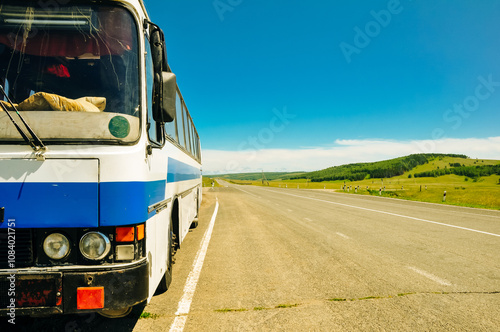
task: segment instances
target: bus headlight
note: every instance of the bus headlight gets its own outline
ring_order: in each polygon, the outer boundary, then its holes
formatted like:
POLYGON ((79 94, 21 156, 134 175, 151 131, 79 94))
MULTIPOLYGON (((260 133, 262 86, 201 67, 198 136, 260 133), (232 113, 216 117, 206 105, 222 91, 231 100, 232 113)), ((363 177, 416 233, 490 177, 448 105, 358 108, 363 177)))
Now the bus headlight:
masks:
POLYGON ((65 235, 58 233, 52 233, 46 237, 43 243, 43 248, 45 253, 49 258, 58 260, 66 257, 69 253, 70 249, 70 245, 69 241, 65 235))
POLYGON ((79 245, 80 250, 83 256, 89 259, 94 260, 98 260, 102 259, 109 253, 111 246, 109 239, 104 234, 97 232, 89 232, 84 235, 81 239, 79 245))

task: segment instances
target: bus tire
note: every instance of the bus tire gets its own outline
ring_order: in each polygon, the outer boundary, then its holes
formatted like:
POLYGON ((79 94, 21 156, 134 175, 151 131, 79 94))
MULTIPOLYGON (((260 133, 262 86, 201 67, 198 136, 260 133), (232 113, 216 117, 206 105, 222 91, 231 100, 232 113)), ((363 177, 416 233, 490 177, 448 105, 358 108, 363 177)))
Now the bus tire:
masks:
POLYGON ((110 319, 121 318, 129 316, 132 317, 139 317, 142 313, 147 304, 147 300, 140 303, 129 307, 117 310, 104 310, 97 313, 103 317, 110 319))
POLYGON ((171 283, 172 279, 172 266, 174 262, 174 256, 176 249, 176 236, 173 229, 172 219, 170 223, 168 250, 169 250, 167 261, 167 269, 160 282, 157 289, 156 294, 161 294, 167 291, 171 283))
POLYGON ((99 314, 100 315, 106 318, 114 319, 117 318, 121 318, 125 317, 130 314, 133 308, 132 306, 126 308, 113 310, 105 310, 98 312, 99 314))

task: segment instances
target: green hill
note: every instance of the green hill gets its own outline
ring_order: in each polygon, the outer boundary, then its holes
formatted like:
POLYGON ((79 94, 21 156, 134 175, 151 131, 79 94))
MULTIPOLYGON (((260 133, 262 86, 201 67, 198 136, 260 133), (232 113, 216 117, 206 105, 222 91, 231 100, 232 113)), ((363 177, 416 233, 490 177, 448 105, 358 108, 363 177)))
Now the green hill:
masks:
MULTIPOLYGON (((421 165, 425 165, 434 160, 441 160, 445 158, 453 158, 462 161, 470 160, 467 156, 454 154, 415 154, 407 156, 378 162, 366 163, 357 163, 332 167, 317 171, 301 174, 291 179, 309 179, 313 182, 332 181, 341 180, 358 181, 371 178, 390 178, 403 175, 404 173, 412 170, 421 165)), ((463 163, 457 162, 460 167, 463 163)))
POLYGON ((367 179, 382 178, 391 178, 404 175, 405 174, 411 177, 435 177, 453 174, 473 178, 477 178, 494 174, 500 174, 500 161, 494 160, 483 160, 471 159, 465 155, 455 154, 415 154, 407 156, 383 161, 368 163, 356 163, 331 167, 321 170, 310 172, 260 172, 217 175, 211 176, 229 180, 248 181, 258 181, 262 179, 264 174, 265 179, 269 181, 284 180, 308 180, 312 182, 335 181, 341 180, 350 181, 359 181, 367 179))

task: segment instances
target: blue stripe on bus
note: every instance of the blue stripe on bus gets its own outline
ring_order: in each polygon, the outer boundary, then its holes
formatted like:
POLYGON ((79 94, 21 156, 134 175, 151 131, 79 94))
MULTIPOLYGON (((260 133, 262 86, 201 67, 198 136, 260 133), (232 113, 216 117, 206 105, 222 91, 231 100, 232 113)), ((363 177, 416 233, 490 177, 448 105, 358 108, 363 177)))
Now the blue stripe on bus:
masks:
POLYGON ((13 219, 16 228, 47 228, 70 227, 97 227, 98 223, 98 183, 0 183, 0 207, 5 207, 5 215, 4 222, 0 224, 0 228, 7 228, 9 219, 13 219))
POLYGON ((144 222, 155 214, 154 212, 148 214, 148 207, 164 200, 165 200, 166 180, 158 180, 160 181, 142 182, 105 182, 100 184, 101 209, 100 218, 100 226, 118 226, 144 222))
POLYGON ((122 182, 86 183, 0 183, 0 207, 5 207, 5 215, 4 222, 0 224, 0 228, 8 228, 8 219, 14 219, 16 228, 67 228, 109 226, 116 226, 140 223, 145 221, 154 215, 154 212, 148 214, 148 207, 165 199, 165 180, 147 182, 122 182))
POLYGON ((168 167, 167 182, 169 183, 183 181, 188 180, 197 179, 201 177, 201 172, 200 168, 194 167, 184 163, 172 158, 168 158, 168 167))
POLYGON ((117 226, 141 223, 153 216, 155 212, 148 213, 148 207, 165 199, 166 182, 171 183, 200 178, 202 173, 200 169, 171 158, 169 158, 167 180, 144 182, 112 182, 92 183, 0 183, 0 207, 5 207, 5 221, 0 224, 0 228, 7 228, 8 219, 14 219, 17 228, 45 228, 117 226))

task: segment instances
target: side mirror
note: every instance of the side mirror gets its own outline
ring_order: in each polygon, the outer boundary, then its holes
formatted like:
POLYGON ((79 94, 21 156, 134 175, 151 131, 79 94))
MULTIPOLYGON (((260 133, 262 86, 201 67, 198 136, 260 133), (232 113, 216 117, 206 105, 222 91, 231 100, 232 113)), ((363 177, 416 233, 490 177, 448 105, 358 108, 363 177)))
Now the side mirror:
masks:
POLYGON ((160 115, 163 119, 155 119, 156 121, 163 122, 171 122, 175 119, 176 111, 176 94, 177 90, 176 77, 172 72, 167 72, 163 71, 162 74, 162 96, 160 106, 160 115))

